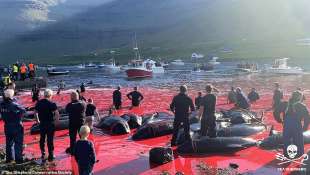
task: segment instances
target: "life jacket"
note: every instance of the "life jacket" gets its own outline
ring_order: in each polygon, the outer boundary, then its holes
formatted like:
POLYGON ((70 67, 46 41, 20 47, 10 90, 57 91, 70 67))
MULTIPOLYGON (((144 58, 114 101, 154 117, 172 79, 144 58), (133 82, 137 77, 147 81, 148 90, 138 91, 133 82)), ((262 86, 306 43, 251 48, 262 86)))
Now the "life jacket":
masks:
POLYGON ((13 66, 13 72, 16 73, 18 72, 18 66, 14 65, 13 66))
POLYGON ((34 64, 30 63, 32 64, 29 64, 29 69, 30 71, 34 71, 34 64))
POLYGON ((26 66, 21 66, 20 68, 20 72, 23 74, 27 72, 27 70, 26 66))
POLYGON ((4 78, 3 76, 3 82, 5 86, 8 86, 11 82, 11 80, 9 76, 5 76, 4 78))

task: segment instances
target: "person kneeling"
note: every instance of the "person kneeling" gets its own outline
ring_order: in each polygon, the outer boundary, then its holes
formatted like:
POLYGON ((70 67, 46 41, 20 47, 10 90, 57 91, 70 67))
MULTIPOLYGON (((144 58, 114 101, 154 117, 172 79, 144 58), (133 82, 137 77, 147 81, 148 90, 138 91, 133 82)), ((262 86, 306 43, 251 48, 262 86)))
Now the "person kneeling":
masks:
POLYGON ((94 165, 96 161, 96 157, 93 143, 92 142, 87 140, 88 137, 90 133, 90 129, 87 125, 83 125, 81 128, 79 133, 81 137, 81 139, 76 142, 74 153, 74 156, 78 164, 79 171, 79 175, 88 175, 92 174, 93 168, 94 165))

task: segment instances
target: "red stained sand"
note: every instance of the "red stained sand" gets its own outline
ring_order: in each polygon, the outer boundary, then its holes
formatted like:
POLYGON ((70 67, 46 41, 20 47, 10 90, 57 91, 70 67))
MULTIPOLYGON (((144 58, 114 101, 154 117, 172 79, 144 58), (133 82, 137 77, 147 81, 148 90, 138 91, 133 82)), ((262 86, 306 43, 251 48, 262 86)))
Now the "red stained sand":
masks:
MULTIPOLYGON (((99 162, 95 164, 94 171, 95 174, 158 174, 165 172, 173 174, 177 172, 182 172, 185 174, 203 174, 199 167, 202 162, 211 167, 220 168, 224 168, 228 167, 230 163, 235 163, 239 165, 239 173, 251 172, 255 174, 283 174, 276 169, 281 167, 277 166, 278 161, 274 159, 277 151, 270 151, 262 150, 257 147, 254 147, 231 154, 212 154, 201 156, 177 156, 173 162, 160 166, 155 167, 149 164, 148 157, 148 152, 152 147, 163 146, 169 144, 171 136, 165 136, 157 138, 140 141, 133 141, 129 139, 132 134, 117 136, 112 136, 98 132, 89 137, 94 142, 97 155, 99 162)), ((139 90, 144 94, 145 98, 140 108, 135 108, 129 111, 130 101, 125 100, 123 105, 125 109, 117 112, 118 115, 126 112, 132 112, 138 114, 152 113, 158 111, 167 111, 172 98, 177 93, 173 91, 148 88, 144 88, 139 90)), ((53 169, 62 170, 72 170, 76 172, 76 166, 72 158, 65 153, 65 149, 68 147, 69 143, 68 131, 56 131, 55 142, 56 168, 53 169)), ((112 103, 111 98, 113 89, 97 89, 95 90, 89 90, 83 95, 87 98, 93 98, 96 105, 101 113, 107 111, 110 107, 112 103)), ((30 135, 29 132, 32 123, 24 123, 25 129, 25 137, 24 141, 27 146, 23 152, 28 156, 40 158, 39 143, 39 135, 30 135)), ((271 108, 271 94, 262 96, 262 99, 252 106, 254 111, 259 111, 271 108)), ((56 95, 52 98, 59 106, 63 106, 69 102, 69 92, 65 92, 60 95, 56 95)), ((276 129, 280 130, 283 128, 274 121, 270 110, 265 113, 264 123, 270 126, 274 124, 276 129)), ((34 106, 29 95, 24 95, 17 97, 20 102, 26 106, 34 106)), ((217 109, 228 109, 232 107, 231 105, 225 105, 226 97, 219 97, 217 109)), ((3 132, 3 123, 0 121, 0 143, 4 146, 5 139, 3 132)), ((268 132, 267 132, 252 137, 259 140, 267 136, 268 132)), ((123 99, 127 99, 124 95, 131 89, 122 89, 123 99)), ((195 93, 190 96, 194 98, 195 93)), ((294 164, 289 167, 296 167, 294 164)))

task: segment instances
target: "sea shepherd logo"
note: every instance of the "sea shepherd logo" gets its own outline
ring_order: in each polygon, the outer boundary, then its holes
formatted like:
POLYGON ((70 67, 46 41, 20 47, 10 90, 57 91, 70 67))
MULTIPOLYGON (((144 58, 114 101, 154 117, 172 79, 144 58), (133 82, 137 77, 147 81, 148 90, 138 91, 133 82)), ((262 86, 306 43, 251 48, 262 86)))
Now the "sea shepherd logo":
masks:
POLYGON ((298 158, 296 158, 298 151, 298 147, 295 145, 289 145, 287 148, 287 154, 289 158, 285 157, 283 154, 277 153, 276 155, 276 159, 282 161, 277 165, 281 165, 289 163, 296 163, 302 165, 307 165, 303 162, 309 159, 309 156, 306 154, 305 154, 298 158))

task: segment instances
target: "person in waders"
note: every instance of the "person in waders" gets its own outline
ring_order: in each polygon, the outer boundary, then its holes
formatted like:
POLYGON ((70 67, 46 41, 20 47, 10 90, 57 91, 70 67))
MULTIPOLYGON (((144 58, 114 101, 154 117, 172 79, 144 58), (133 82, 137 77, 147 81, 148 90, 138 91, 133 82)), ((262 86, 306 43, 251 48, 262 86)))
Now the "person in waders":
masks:
POLYGON ((303 94, 299 91, 294 91, 290 99, 286 104, 286 110, 283 119, 283 145, 284 143, 283 151, 285 156, 290 159, 294 159, 299 157, 303 155, 304 153, 304 145, 303 132, 307 130, 310 122, 310 119, 309 112, 305 104, 302 103, 303 94), (304 124, 301 123, 303 122, 304 124))
POLYGON ((278 83, 276 83, 274 84, 275 88, 273 96, 273 106, 272 104, 273 110, 273 114, 274 118, 278 123, 282 123, 281 114, 283 111, 283 105, 282 101, 283 97, 283 92, 280 88, 280 84, 278 83))
POLYGON ((133 91, 128 94, 127 93, 127 98, 132 101, 132 105, 131 108, 135 107, 139 107, 140 105, 140 104, 144 98, 142 94, 138 91, 138 87, 134 87, 134 91, 133 91))
POLYGON ((231 87, 231 89, 228 94, 227 99, 227 104, 232 104, 236 103, 236 92, 234 88, 235 87, 231 87))
POLYGON ((198 92, 198 95, 195 99, 195 106, 197 110, 199 110, 203 97, 202 96, 202 92, 198 92))
POLYGON ((117 110, 121 109, 122 103, 122 96, 121 91, 120 93, 121 88, 119 85, 117 88, 113 93, 113 104, 116 110, 117 110))
POLYGON ((32 93, 31 91, 32 97, 32 102, 34 102, 39 101, 40 91, 40 89, 37 84, 35 84, 32 89, 32 93))
POLYGON ((201 131, 200 136, 207 136, 207 135, 212 138, 216 137, 216 125, 215 108, 217 99, 215 95, 212 92, 213 89, 211 85, 207 85, 206 88, 206 95, 203 97, 199 113, 199 115, 198 115, 201 119, 201 131))

